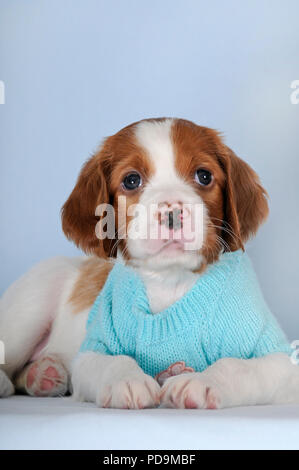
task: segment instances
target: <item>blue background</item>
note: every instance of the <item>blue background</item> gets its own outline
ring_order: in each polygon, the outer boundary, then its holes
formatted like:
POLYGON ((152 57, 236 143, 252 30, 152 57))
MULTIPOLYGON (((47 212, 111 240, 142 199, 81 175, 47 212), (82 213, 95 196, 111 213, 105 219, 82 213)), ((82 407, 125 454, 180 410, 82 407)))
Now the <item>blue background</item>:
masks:
POLYGON ((115 132, 125 125, 145 117, 174 116, 186 118, 223 131, 227 143, 256 169, 269 193, 271 216, 249 248, 267 300, 291 339, 299 339, 299 264, 298 231, 299 227, 298 152, 299 106, 290 103, 291 82, 299 77, 299 4, 298 0, 270 1, 125 0, 28 0, 24 1, 2 0, 0 4, 0 79, 5 82, 6 102, 0 106, 1 204, 1 291, 39 260, 58 254, 73 255, 79 251, 63 237, 60 222, 60 209, 75 183, 80 167, 104 137, 115 132))

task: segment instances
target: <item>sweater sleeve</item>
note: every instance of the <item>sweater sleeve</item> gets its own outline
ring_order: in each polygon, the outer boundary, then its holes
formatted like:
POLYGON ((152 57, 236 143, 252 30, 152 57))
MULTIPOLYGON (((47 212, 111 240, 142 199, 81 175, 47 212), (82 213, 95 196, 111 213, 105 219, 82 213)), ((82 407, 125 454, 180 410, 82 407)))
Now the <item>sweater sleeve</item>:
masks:
POLYGON ((217 332, 212 339, 212 345, 214 338, 213 359, 215 361, 222 357, 234 357, 247 359, 255 357, 260 357, 268 354, 280 352, 291 354, 291 347, 277 321, 271 313, 265 301, 260 288, 254 271, 250 261, 246 254, 240 254, 239 263, 229 279, 227 279, 223 290, 218 300, 212 327, 214 332, 217 324, 217 332))

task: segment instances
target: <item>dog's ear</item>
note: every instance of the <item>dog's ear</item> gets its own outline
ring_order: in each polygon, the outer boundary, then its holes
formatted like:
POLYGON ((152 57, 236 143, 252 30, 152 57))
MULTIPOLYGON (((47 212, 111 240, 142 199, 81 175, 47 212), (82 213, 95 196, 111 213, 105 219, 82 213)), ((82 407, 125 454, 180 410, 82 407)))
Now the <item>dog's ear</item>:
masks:
POLYGON ((226 251, 231 250, 244 249, 244 244, 250 236, 254 235, 262 222, 266 219, 268 212, 267 193, 260 183, 259 177, 249 165, 238 157, 235 154, 230 148, 224 145, 224 150, 220 156, 220 162, 226 175, 224 213, 224 225, 222 237, 227 245, 226 251))
POLYGON ((69 239, 73 240, 77 246, 87 253, 92 253, 102 257, 106 257, 110 255, 108 247, 111 245, 111 240, 100 240, 96 235, 96 226, 99 219, 95 214, 96 208, 99 204, 109 204, 109 192, 106 178, 104 172, 104 167, 105 151, 103 147, 99 152, 90 158, 83 167, 80 173, 76 184, 72 192, 62 208, 62 227, 65 234, 69 239))

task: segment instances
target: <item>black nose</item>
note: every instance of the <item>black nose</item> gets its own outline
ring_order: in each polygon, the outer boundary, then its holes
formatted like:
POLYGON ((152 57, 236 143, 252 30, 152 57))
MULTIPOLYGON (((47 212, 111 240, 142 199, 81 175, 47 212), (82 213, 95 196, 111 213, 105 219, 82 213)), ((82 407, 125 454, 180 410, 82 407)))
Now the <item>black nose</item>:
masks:
POLYGON ((165 224, 167 228, 175 230, 179 229, 182 227, 181 214, 181 210, 179 209, 173 209, 175 210, 166 212, 165 217, 165 224))
POLYGON ((174 223, 174 219, 173 215, 174 216, 172 211, 170 212, 168 212, 167 222, 166 223, 169 229, 173 229, 174 223))

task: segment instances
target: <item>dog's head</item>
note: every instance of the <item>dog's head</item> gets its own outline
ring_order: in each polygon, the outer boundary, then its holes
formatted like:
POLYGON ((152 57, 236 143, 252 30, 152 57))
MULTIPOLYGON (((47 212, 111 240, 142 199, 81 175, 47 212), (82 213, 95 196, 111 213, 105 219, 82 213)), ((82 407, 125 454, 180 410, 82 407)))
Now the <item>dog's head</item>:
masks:
POLYGON ((216 260, 222 251, 234 251, 243 247, 248 238, 255 232, 268 213, 266 194, 255 172, 226 146, 217 132, 182 119, 161 118, 144 120, 130 125, 105 140, 99 151, 87 161, 80 174, 75 187, 62 209, 62 220, 64 233, 87 253, 93 253, 99 256, 115 256, 118 250, 128 262, 137 265, 142 264, 154 270, 179 266, 195 271, 216 260))

